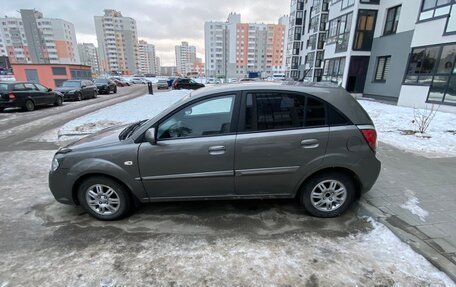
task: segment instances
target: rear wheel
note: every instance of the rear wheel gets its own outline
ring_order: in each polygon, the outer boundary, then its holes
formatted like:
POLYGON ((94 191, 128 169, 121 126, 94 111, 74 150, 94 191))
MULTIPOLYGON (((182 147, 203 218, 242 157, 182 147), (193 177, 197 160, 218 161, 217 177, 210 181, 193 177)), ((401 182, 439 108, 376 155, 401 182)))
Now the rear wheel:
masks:
POLYGON ((76 96, 77 101, 82 101, 82 94, 81 93, 77 93, 76 96))
POLYGON ((343 173, 337 172, 326 172, 313 177, 306 182, 301 192, 301 202, 309 213, 314 216, 327 218, 338 216, 347 210, 354 200, 356 192, 355 190, 355 186, 351 177, 343 173))
POLYGON ((57 106, 61 106, 63 103, 63 98, 60 96, 58 96, 55 101, 54 105, 57 106))
POLYGON ((35 109, 35 105, 33 101, 32 100, 28 100, 25 102, 24 109, 26 111, 33 111, 35 109))
POLYGON ((124 186, 109 178, 100 176, 95 176, 87 179, 79 186, 78 197, 79 202, 84 209, 92 216, 100 220, 115 220, 123 218, 130 212, 132 205, 132 201, 128 192, 124 186))

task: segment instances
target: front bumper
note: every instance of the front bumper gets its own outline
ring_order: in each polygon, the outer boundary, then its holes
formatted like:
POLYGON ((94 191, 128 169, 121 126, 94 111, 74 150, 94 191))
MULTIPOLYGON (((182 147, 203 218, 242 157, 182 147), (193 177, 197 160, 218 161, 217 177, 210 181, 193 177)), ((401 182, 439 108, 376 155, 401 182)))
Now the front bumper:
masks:
POLYGON ((61 203, 66 204, 73 205, 77 205, 77 203, 73 197, 73 193, 72 188, 73 184, 69 184, 68 169, 61 168, 57 168, 54 172, 50 171, 48 177, 50 190, 56 200, 61 203))

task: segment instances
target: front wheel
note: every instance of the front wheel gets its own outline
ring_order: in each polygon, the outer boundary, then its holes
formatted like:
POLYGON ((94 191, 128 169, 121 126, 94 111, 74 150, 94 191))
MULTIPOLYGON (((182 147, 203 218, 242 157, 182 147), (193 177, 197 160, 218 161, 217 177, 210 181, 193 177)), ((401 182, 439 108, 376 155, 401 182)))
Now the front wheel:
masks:
POLYGON ((303 187, 301 194, 301 202, 310 214, 317 217, 329 218, 338 216, 347 210, 355 199, 356 190, 353 181, 351 177, 343 173, 337 172, 326 172, 313 177, 307 181, 303 187))
POLYGON ((116 220, 125 217, 129 212, 131 210, 132 202, 129 194, 125 187, 117 182, 109 178, 100 176, 92 177, 86 180, 79 186, 78 195, 78 199, 80 204, 90 215, 100 220, 116 220))
POLYGON ((63 98, 60 96, 58 96, 55 101, 54 105, 57 106, 61 106, 63 103, 63 98))
POLYGON ((81 93, 77 93, 76 96, 77 101, 82 101, 82 94, 81 93))

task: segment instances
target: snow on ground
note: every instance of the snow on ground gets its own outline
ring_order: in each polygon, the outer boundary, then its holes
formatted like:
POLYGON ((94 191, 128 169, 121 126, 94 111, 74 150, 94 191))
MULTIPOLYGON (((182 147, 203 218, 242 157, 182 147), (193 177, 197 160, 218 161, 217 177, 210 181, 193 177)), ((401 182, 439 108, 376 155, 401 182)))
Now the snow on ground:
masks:
POLYGON ((359 100, 361 104, 369 114, 374 122, 378 133, 378 140, 394 146, 400 149, 429 157, 456 157, 456 133, 453 131, 456 130, 456 114, 441 112, 437 112, 426 133, 430 138, 415 136, 417 135, 405 135, 401 134, 401 130, 414 130, 416 128, 412 122, 414 119, 414 108, 396 106, 369 100, 359 100))
POLYGON ((190 90, 171 90, 173 91, 158 93, 151 95, 147 94, 129 101, 111 106, 72 121, 66 124, 59 132, 60 135, 75 134, 81 134, 92 133, 111 126, 125 123, 129 123, 145 119, 148 119, 154 116, 191 92, 190 90))
POLYGON ((405 203, 401 204, 400 207, 409 211, 413 214, 418 216, 422 222, 426 222, 426 218, 429 214, 430 213, 419 206, 419 201, 414 192, 410 190, 406 190, 405 194, 407 195, 408 199, 405 203))

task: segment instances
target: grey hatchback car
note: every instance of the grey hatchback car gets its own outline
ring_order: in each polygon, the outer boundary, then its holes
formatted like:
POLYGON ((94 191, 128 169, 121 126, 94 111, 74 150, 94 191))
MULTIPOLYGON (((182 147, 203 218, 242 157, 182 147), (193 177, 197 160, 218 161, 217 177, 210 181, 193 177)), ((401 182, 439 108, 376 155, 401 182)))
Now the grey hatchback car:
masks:
POLYGON ((297 198, 309 214, 320 217, 333 217, 342 214, 360 194, 369 190, 375 182, 379 174, 381 165, 376 156, 377 136, 372 120, 358 102, 342 88, 323 88, 261 83, 254 83, 205 88, 195 91, 151 119, 120 127, 110 128, 84 138, 58 151, 55 155, 49 175, 49 186, 56 200, 66 204, 81 205, 89 214, 101 220, 114 220, 124 217, 139 203, 165 201, 270 198, 297 198))

